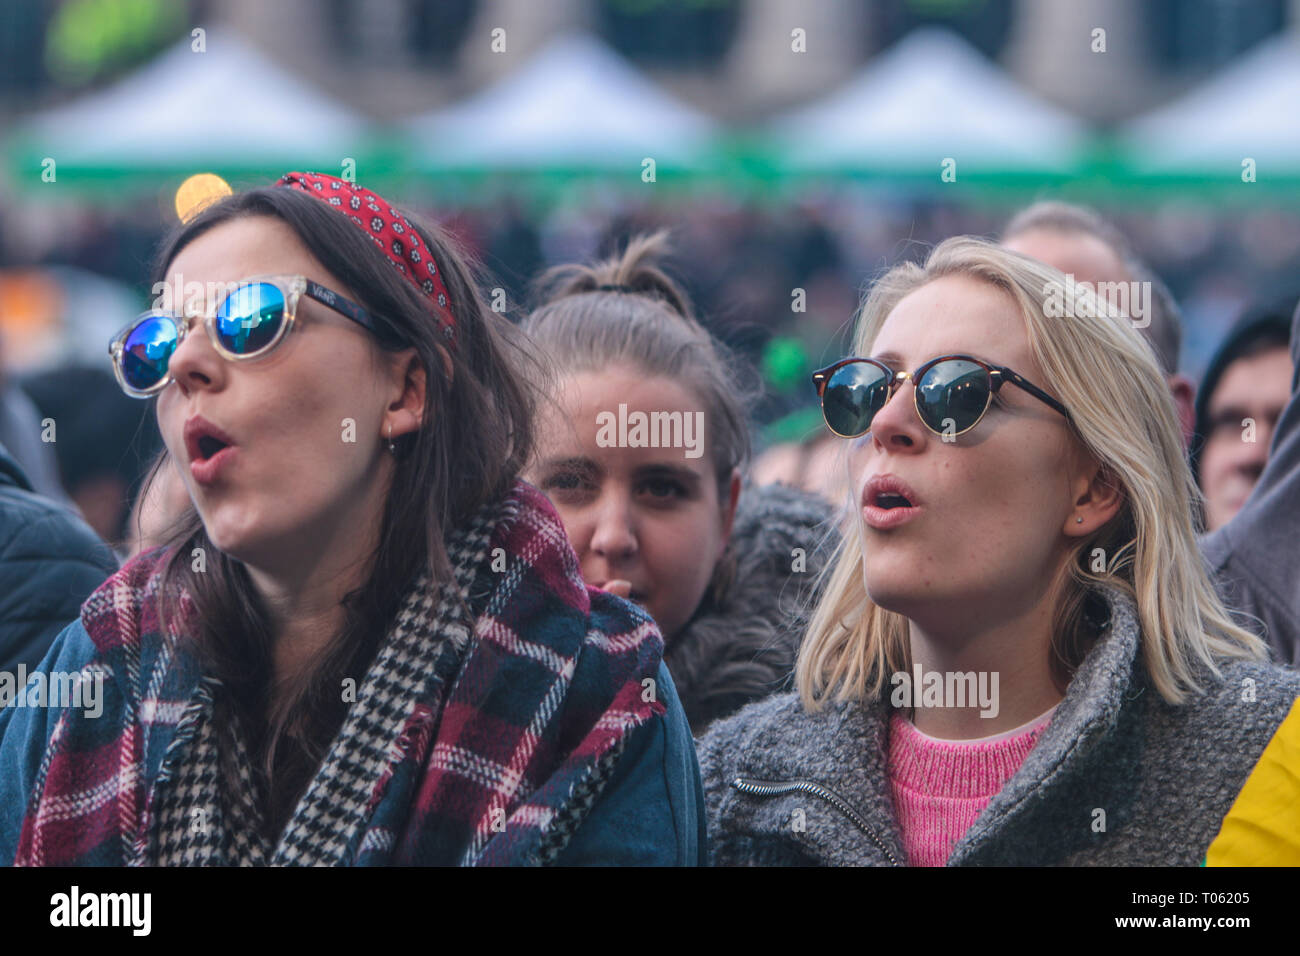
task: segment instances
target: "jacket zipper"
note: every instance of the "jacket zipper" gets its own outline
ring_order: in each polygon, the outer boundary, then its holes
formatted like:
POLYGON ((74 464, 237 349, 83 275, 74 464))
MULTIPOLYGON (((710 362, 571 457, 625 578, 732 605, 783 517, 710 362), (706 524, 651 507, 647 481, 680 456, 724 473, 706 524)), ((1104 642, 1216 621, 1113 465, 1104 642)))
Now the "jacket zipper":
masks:
POLYGON ((741 777, 735 777, 729 786, 740 792, 757 796, 770 796, 796 792, 808 793, 818 797, 845 814, 881 851, 894 866, 901 865, 896 857, 892 854, 867 823, 864 817, 846 800, 833 790, 815 782, 806 780, 797 780, 785 782, 772 782, 748 780, 741 777))

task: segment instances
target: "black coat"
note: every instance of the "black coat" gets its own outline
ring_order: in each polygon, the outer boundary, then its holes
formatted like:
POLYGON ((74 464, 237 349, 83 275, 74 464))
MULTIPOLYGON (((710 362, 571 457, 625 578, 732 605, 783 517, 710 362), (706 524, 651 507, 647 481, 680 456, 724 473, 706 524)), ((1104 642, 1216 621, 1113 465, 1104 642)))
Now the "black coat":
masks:
POLYGON ((739 502, 730 544, 736 558, 736 574, 719 601, 708 594, 694 616, 669 643, 664 656, 695 736, 700 737, 708 725, 751 702, 788 687, 796 655, 815 597, 815 580, 839 537, 832 526, 832 507, 820 497, 780 485, 746 488, 739 502))
POLYGON ((119 566, 116 558, 90 527, 71 510, 33 492, 31 484, 13 458, 0 445, 0 670, 13 672, 21 662, 34 669, 62 629, 78 617, 82 602, 119 566))

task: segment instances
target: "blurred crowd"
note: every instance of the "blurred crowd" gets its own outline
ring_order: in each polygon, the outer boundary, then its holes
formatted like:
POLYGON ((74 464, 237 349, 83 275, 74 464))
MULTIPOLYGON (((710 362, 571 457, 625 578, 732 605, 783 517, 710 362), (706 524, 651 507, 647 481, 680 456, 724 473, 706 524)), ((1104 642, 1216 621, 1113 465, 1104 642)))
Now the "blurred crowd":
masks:
MULTIPOLYGON (((87 362, 94 349, 40 347, 40 292, 27 291, 17 374, 0 378, 0 607, 6 659, 39 688, 108 654, 143 688, 169 688, 179 704, 150 731, 174 757, 181 801, 162 800, 155 842, 125 839, 124 815, 86 804, 57 826, 47 808, 118 785, 103 769, 142 760, 121 721, 155 700, 92 702, 50 734, 26 703, 0 708, 0 858, 43 864, 148 862, 166 865, 382 862, 898 863, 992 862, 1191 863, 1226 852, 1269 859, 1231 827, 1227 797, 1274 765, 1260 756, 1300 690, 1293 593, 1297 291, 1286 287, 1282 240, 1250 256, 1244 233, 1169 210, 1142 223, 1059 201, 1036 201, 1009 214, 827 195, 783 204, 712 201, 558 207, 541 216, 515 201, 440 217, 444 230, 422 229, 386 200, 336 177, 292 172, 273 187, 236 194, 194 211, 149 264, 147 229, 112 250, 114 219, 54 239, 24 264, 103 274, 122 255, 139 275, 248 277, 208 304, 205 335, 160 302, 114 338, 111 361, 87 362), (856 744, 821 716, 829 686, 869 704, 908 670, 893 602, 980 638, 932 642, 934 654, 978 646, 985 660, 931 658, 929 671, 993 675, 992 690, 909 720, 906 701, 856 744), (783 812, 759 840, 773 781, 808 764, 845 792, 869 771, 892 795, 853 819, 894 836, 843 852, 789 841, 783 812), (424 746, 476 767, 503 766, 521 734, 580 745, 545 752, 541 786, 495 840, 457 809, 484 798, 481 773, 445 773, 424 746), (1094 795, 1066 774, 1039 770, 1069 761, 1141 796, 1111 842, 1069 843, 1094 795), (1217 248, 1181 305, 1160 264, 1161 236, 1174 248, 1217 248), (350 751, 403 754, 376 806, 364 779, 335 794, 316 782, 362 772, 350 751), (982 811, 1026 785, 1052 808, 1027 836, 982 811), (369 720, 369 708, 407 699, 435 735, 369 720), (1194 656, 1224 658, 1219 691, 1186 700, 1194 656), (340 837, 313 826, 320 815, 360 820, 374 810, 373 838, 340 837), (429 569, 445 567, 474 606, 431 598, 429 569), (1010 403, 1006 383, 1057 412, 1046 420, 1010 403), (196 839, 193 807, 234 808, 196 839), (1070 721, 1105 722, 1131 730, 1092 741, 1070 721), (955 815, 949 781, 985 784, 955 815), (911 475, 853 473, 884 455, 911 475), (1043 594, 1033 611, 1004 611, 1013 594, 1043 594), (999 702, 998 668, 1027 677, 999 702), (1166 793, 1191 798, 1177 834, 1166 793), (889 753, 935 770, 915 776, 877 746, 888 732, 889 753), (166 737, 197 719, 199 730, 174 749, 166 737), (289 335, 308 301, 312 334, 289 335), (219 703, 187 684, 209 674, 219 703), (913 537, 869 537, 915 521, 913 537), (575 793, 606 794, 589 814, 575 793), (891 400, 908 378, 913 408, 891 400), (999 735, 974 721, 1004 715, 999 735), (446 700, 419 696, 448 680, 446 700), (355 453, 359 419, 370 454, 355 453)), ((59 320, 63 339, 100 338, 104 319, 71 306, 59 320)), ((910 624, 918 688, 927 631, 910 624)), ((1253 226, 1285 234, 1285 220, 1259 213, 1253 226)))
MULTIPOLYGON (((509 313, 520 316, 530 303, 530 280, 550 265, 608 255, 637 233, 668 228, 677 254, 673 267, 710 331, 764 381, 764 397, 752 411, 759 449, 811 436, 820 426, 806 372, 840 356, 856 308, 871 279, 902 260, 917 260, 947 235, 1000 235, 1013 210, 1003 205, 980 207, 882 191, 866 185, 839 184, 832 188, 746 198, 719 192, 673 195, 646 202, 597 189, 575 196, 525 199, 507 194, 452 210, 427 207, 416 210, 449 228, 482 263, 487 288, 502 288, 509 313)), ((11 355, 0 373, 6 383, 9 444, 42 492, 72 498, 102 537, 121 543, 125 520, 158 439, 142 404, 123 397, 98 357, 107 334, 148 303, 142 280, 170 214, 153 198, 113 206, 13 204, 0 212, 0 276, 59 268, 65 273, 119 282, 125 294, 98 316, 81 313, 75 296, 67 296, 53 335, 63 343, 33 368, 11 355), (14 436, 13 414, 57 419, 61 439, 38 451, 14 436)), ((1295 297, 1300 259, 1300 231, 1293 213, 1273 208, 1243 208, 1227 214, 1194 201, 1152 201, 1148 206, 1100 209, 1129 247, 1170 288, 1181 313, 1182 338, 1176 369, 1194 385, 1210 370, 1216 351, 1239 318, 1280 310, 1295 297)), ((0 342, 14 331, 8 317, 0 314, 0 342)))

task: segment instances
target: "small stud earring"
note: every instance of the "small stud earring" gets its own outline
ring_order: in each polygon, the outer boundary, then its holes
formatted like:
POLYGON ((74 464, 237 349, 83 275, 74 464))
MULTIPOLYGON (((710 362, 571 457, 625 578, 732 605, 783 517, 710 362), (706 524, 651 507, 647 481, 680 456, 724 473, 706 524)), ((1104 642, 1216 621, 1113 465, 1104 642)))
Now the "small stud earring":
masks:
POLYGON ((1082 524, 1084 519, 1081 517, 1077 516, 1076 519, 1076 523, 1081 524, 1082 524))

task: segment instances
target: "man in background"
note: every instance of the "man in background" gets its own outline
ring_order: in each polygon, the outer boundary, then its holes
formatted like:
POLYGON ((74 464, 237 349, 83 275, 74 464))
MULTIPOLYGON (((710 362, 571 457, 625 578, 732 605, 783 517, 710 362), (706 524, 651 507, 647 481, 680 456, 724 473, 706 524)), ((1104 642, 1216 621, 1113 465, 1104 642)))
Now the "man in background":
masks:
POLYGON ((1291 318, 1290 349, 1292 372, 1290 396, 1275 429, 1262 474, 1239 512, 1228 522, 1202 539, 1202 549, 1227 606, 1250 615, 1242 624, 1264 634, 1281 663, 1300 663, 1300 536, 1300 374, 1300 307, 1291 318))
POLYGON ((1281 300, 1247 309, 1219 346, 1201 382, 1196 404, 1197 426, 1190 464, 1205 497, 1206 527, 1210 532, 1224 526, 1240 511, 1259 480, 1269 457, 1272 437, 1291 394, 1293 368, 1289 347, 1291 318, 1298 300, 1292 295, 1281 300))
POLYGON ((1016 214, 1005 227, 1000 245, 1053 266, 1080 283, 1087 282, 1095 288, 1100 283, 1150 283, 1149 316, 1131 316, 1155 353, 1168 382, 1183 429, 1185 444, 1190 444, 1195 422, 1194 385, 1178 369, 1182 338, 1182 319, 1176 302, 1163 282, 1134 254, 1123 235, 1091 209, 1061 202, 1046 201, 1035 203, 1016 214))

